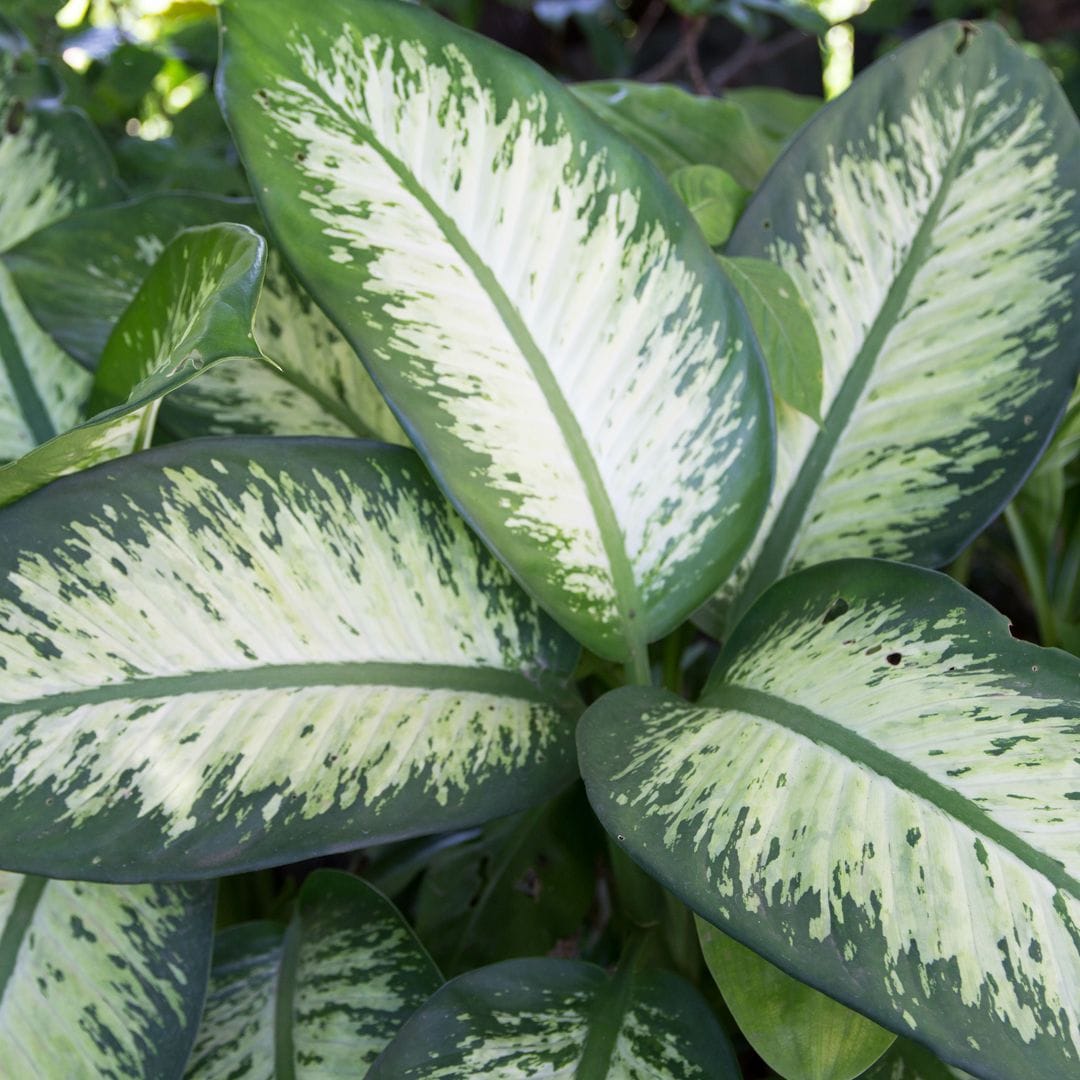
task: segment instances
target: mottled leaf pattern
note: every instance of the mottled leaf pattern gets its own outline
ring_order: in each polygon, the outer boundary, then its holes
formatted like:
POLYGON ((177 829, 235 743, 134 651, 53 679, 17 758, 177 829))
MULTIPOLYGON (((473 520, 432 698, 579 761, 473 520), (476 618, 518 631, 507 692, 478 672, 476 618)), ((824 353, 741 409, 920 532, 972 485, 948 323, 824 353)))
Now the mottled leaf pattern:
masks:
POLYGON ((50 481, 148 446, 161 399, 222 361, 239 357, 262 358, 252 334, 252 322, 265 268, 265 242, 245 226, 223 225, 188 229, 171 242, 120 319, 105 348, 87 408, 97 415, 0 469, 0 505, 14 501, 50 481))
POLYGON ((496 817, 546 797, 567 783, 575 771, 569 726, 574 707, 562 688, 578 650, 533 605, 470 534, 409 451, 357 441, 274 439, 203 440, 149 451, 58 481, 0 512, 0 663, 4 668, 4 702, 0 707, 0 817, 20 824, 0 838, 0 864, 19 869, 124 881, 212 875, 496 817))
POLYGON ((869 559, 830 563, 790 577, 766 593, 737 628, 697 706, 658 690, 621 689, 592 706, 579 729, 579 754, 591 801, 610 833, 698 913, 789 972, 985 1078, 1055 1080, 1080 1068, 1080 817, 1080 659, 1014 640, 1003 618, 942 574, 869 559))
POLYGON ((155 1080, 179 1076, 195 1035, 209 967, 213 914, 213 889, 204 886, 160 885, 120 886, 49 880, 0 871, 0 1069, 9 1077, 62 1077, 66 1080, 98 1080, 103 1077, 155 1080))
POLYGON ((227 928, 217 939, 206 1010, 186 1074, 189 1080, 291 1077, 300 1080, 361 1077, 409 1015, 438 989, 443 979, 401 916, 386 899, 361 880, 336 871, 318 870, 305 880, 288 930, 268 922, 227 928))
MULTIPOLYGON (((275 364, 241 363, 215 368, 168 401, 162 423, 179 435, 253 434, 361 436, 402 443, 408 442, 353 350, 292 277, 276 254, 271 253, 256 315, 255 334, 261 349, 275 364)), ((78 213, 34 235, 3 257, 32 312, 49 333, 87 367, 95 369, 114 324, 169 241, 183 228, 230 221, 261 227, 251 202, 188 194, 162 194, 78 213)))
POLYGON ((722 581, 747 542, 768 485, 771 444, 766 382, 753 334, 733 291, 685 210, 636 152, 611 135, 555 81, 521 59, 414 6, 378 0, 360 6, 332 0, 304 12, 288 0, 230 0, 224 12, 223 94, 230 123, 273 234, 311 292, 350 336, 437 478, 494 550, 551 612, 596 652, 623 660, 683 619, 707 583, 722 581))
POLYGON ((936 566, 949 560, 1000 510, 1039 455, 1076 378, 1080 347, 1080 125, 1051 74, 989 23, 970 30, 951 22, 886 55, 804 129, 747 208, 728 247, 729 254, 768 258, 784 268, 811 309, 825 361, 822 427, 790 408, 778 409, 777 477, 769 510, 754 547, 726 589, 741 595, 735 614, 787 570, 833 558, 869 555, 936 566))
POLYGON ((507 961, 468 973, 450 981, 413 1016, 368 1073, 369 1080, 462 1080, 466 1077, 517 1080, 538 1077, 565 1080, 737 1080, 739 1073, 735 1058, 712 1012, 697 992, 675 975, 659 971, 619 970, 610 980, 598 966, 570 960, 533 959, 507 961))

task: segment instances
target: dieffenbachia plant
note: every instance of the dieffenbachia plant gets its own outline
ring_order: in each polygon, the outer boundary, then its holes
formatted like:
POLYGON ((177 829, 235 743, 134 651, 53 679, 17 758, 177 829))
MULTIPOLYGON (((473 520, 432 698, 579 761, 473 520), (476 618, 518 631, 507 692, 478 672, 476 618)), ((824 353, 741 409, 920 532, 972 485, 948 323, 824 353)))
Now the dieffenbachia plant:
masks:
MULTIPOLYGON (((38 163, 0 191, 0 449, 0 611, 0 923, 0 1051, 47 1074, 155 1077, 736 1078, 752 1047, 784 1080, 945 1080, 961 1069, 988 1080, 1057 1080, 1080 1070, 1080 660, 1016 640, 988 605, 933 570, 992 520, 1029 474, 1074 390, 1080 353, 1080 128, 1049 73, 991 26, 943 25, 887 55, 830 106, 753 89, 716 101, 624 82, 565 88, 535 66, 423 9, 391 0, 224 0, 218 88, 256 203, 179 192, 124 200, 109 171, 75 167, 83 137, 42 144, 20 110, 0 152, 38 163), (208 885, 221 879, 212 966, 208 885), (254 922, 236 897, 264 893, 254 922), (125 434, 102 463, 95 439, 125 434), (353 872, 284 867, 326 860, 353 872)), ((1028 490, 1072 467, 1070 425, 1028 490)))

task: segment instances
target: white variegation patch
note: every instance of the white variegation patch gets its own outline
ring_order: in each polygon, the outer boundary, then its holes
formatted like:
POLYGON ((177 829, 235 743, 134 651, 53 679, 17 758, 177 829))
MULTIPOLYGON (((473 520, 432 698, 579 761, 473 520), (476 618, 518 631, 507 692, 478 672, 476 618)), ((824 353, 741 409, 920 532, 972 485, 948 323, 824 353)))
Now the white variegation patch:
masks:
POLYGON ((194 1034, 207 966, 213 907, 210 891, 180 886, 117 886, 36 879, 0 872, 0 953, 7 978, 0 987, 0 1047, 5 1075, 85 1077, 162 1075, 175 1064, 169 1056, 185 1055, 194 1034))
MULTIPOLYGON (((642 171, 622 180, 622 159, 596 142, 590 120, 529 71, 513 96, 491 78, 473 42, 397 35, 379 26, 413 17, 377 4, 369 8, 373 25, 342 31, 327 12, 325 30, 289 13, 279 59, 263 67, 255 112, 277 162, 288 161, 299 196, 285 212, 299 216, 281 242, 321 300, 361 347, 384 389, 409 418, 426 456, 502 555, 575 625, 600 627, 609 652, 620 635, 641 639, 634 619, 648 619, 688 561, 695 561, 733 515, 757 512, 741 503, 746 474, 733 483, 737 459, 746 467, 763 437, 751 333, 726 284, 687 237, 675 239, 676 207, 666 221, 642 171), (317 244, 298 233, 320 231, 317 244)), ((225 21, 234 47, 246 11, 236 3, 225 21)))
POLYGON ((319 465, 300 474, 226 454, 161 472, 159 484, 142 493, 103 485, 93 505, 36 550, 25 548, 13 559, 0 605, 0 653, 5 673, 5 704, 0 707, 0 761, 13 780, 7 797, 50 789, 48 829, 97 824, 118 809, 154 824, 164 843, 191 834, 198 844, 211 819, 230 823, 241 839, 363 806, 384 808, 410 786, 441 808, 498 779, 559 755, 567 733, 561 707, 529 680, 543 676, 553 632, 497 565, 482 557, 464 525, 423 481, 420 464, 389 450, 388 472, 372 457, 373 487, 351 482, 346 467, 360 453, 343 444, 314 452, 319 465))
POLYGON ((439 972, 392 905, 359 880, 334 871, 321 871, 306 880, 289 934, 264 923, 231 928, 219 941, 202 1024, 186 1075, 189 1080, 272 1076, 283 1052, 292 1054, 292 1061, 281 1062, 282 1071, 295 1070, 295 1076, 349 1077, 363 1074, 407 1018, 441 983, 439 972))
MULTIPOLYGON (((590 792, 610 802, 608 826, 628 835, 651 823, 631 848, 672 880, 664 850, 679 860, 683 882, 701 913, 801 976, 891 1025, 899 1024, 959 1062, 985 1063, 1028 1046, 1031 1077, 1055 1077, 1080 1063, 1080 709, 1075 693, 1078 670, 1065 655, 1018 644, 949 579, 879 563, 851 561, 816 570, 776 587, 747 617, 698 706, 656 698, 633 723, 632 747, 617 765, 590 764, 590 747, 582 752, 590 792), (831 583, 835 593, 796 587, 813 574, 831 583), (954 1037, 957 1026, 968 1034, 959 1048, 954 1037)), ((1010 1075, 1020 1057, 1010 1058, 987 1076, 1010 1075)))
MULTIPOLYGON (((925 72, 888 82, 885 66, 860 88, 879 95, 883 107, 876 114, 852 98, 848 113, 822 113, 772 190, 767 183, 732 242, 732 253, 764 255, 786 269, 810 307, 824 355, 823 429, 786 405, 779 408, 776 486, 759 536, 725 591, 730 596, 746 588, 743 606, 787 571, 833 558, 862 555, 918 562, 941 558, 995 514, 1035 457, 1060 407, 1059 390, 1071 357, 1080 236, 1075 170, 1079 141, 1073 120, 1033 90, 1034 74, 1016 71, 1022 60, 987 27, 969 48, 980 60, 928 59, 925 72), (957 533, 939 553, 935 536, 946 525, 957 533)), ((925 39, 908 46, 907 68, 914 68, 925 39)), ((1047 95, 1057 93, 1046 73, 1047 95)))

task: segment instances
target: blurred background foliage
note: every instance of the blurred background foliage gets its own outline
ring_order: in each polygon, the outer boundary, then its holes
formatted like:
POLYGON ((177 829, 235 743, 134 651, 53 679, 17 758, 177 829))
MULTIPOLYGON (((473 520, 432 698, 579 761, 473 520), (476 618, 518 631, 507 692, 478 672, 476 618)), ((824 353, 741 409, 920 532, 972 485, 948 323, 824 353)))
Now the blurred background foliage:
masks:
MULTIPOLYGON (((648 82, 675 81, 698 93, 718 94, 729 88, 762 84, 829 98, 843 91, 855 73, 891 47, 945 18, 992 18, 1004 24, 1012 36, 1053 67, 1074 104, 1080 104, 1080 4, 1075 0, 429 0, 442 13, 525 54, 568 81, 630 77, 648 82)), ((31 0, 5 0, 0 6, 10 24, 44 59, 69 103, 83 108, 101 128, 116 154, 122 175, 131 190, 196 189, 238 196, 246 189, 211 90, 217 43, 214 5, 206 0, 31 0)))

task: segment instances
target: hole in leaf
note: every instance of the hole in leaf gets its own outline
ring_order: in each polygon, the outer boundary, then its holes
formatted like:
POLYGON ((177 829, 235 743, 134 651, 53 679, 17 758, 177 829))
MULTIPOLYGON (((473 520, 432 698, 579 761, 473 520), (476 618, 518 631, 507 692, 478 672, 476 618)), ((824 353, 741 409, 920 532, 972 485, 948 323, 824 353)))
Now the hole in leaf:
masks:
POLYGON ((898 652, 892 652, 886 656, 886 660, 890 665, 895 666, 900 665, 902 658, 902 654, 898 652))
POLYGON ((840 597, 834 601, 825 614, 822 620, 824 626, 845 614, 850 608, 849 604, 844 598, 840 597))

